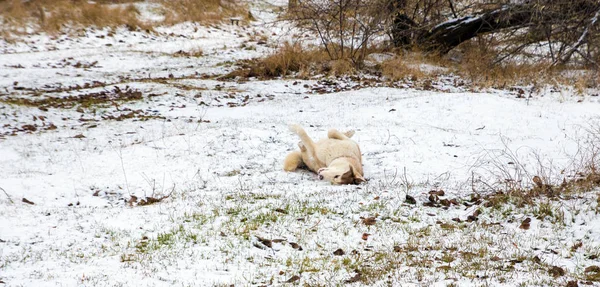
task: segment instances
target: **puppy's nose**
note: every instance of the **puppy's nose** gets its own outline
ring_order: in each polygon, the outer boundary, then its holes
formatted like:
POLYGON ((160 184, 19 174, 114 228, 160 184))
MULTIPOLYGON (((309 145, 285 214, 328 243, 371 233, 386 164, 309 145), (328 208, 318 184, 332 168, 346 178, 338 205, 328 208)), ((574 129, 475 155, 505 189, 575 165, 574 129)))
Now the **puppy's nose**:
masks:
POLYGON ((323 176, 319 174, 318 177, 319 180, 322 180, 323 178, 323 176))

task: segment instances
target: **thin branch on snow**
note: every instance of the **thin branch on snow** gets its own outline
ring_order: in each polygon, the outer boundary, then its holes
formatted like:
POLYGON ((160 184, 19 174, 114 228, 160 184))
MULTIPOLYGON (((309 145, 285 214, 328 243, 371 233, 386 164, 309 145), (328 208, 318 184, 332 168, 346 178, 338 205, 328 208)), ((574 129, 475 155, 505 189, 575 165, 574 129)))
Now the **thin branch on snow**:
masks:
POLYGON ((14 202, 6 191, 6 190, 1 187, 0 186, 0 190, 2 190, 11 203, 15 204, 14 203, 14 202))

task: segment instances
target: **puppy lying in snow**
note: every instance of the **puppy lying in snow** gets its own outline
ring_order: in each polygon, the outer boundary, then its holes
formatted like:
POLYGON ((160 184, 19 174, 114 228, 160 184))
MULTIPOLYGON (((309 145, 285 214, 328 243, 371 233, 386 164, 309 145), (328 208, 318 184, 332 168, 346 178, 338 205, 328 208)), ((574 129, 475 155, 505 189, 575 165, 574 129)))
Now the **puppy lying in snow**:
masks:
POLYGON ((298 135, 301 140, 298 144, 300 151, 295 151, 288 154, 284 161, 284 171, 293 171, 304 165, 312 171, 317 173, 319 179, 325 179, 335 184, 358 184, 365 181, 363 176, 362 159, 360 149, 357 143, 350 139, 354 135, 354 131, 350 131, 342 133, 335 129, 328 130, 328 138, 314 142, 307 134, 301 126, 295 124, 290 126, 290 130, 298 135))

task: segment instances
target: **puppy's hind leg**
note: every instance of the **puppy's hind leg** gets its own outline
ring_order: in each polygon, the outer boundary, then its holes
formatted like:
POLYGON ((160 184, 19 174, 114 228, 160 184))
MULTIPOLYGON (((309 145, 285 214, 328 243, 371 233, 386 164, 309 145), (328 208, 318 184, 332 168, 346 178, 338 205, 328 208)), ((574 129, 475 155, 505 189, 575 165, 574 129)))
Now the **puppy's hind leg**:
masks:
POLYGON ((293 151, 287 155, 284 161, 284 165, 283 169, 288 172, 293 171, 300 167, 304 164, 302 159, 301 152, 299 151, 293 151))
POLYGON ((328 138, 332 139, 345 140, 349 139, 350 138, 354 135, 355 131, 354 130, 350 130, 344 133, 342 133, 335 129, 330 129, 328 132, 328 138))

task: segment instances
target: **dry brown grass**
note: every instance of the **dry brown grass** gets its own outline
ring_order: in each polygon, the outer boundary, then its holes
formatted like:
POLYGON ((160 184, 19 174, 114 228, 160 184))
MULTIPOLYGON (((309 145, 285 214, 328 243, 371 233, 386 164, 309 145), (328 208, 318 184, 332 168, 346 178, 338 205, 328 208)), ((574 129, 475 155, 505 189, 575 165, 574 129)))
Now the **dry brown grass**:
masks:
MULTIPOLYGON (((22 27, 29 24, 33 24, 33 28, 37 27, 41 30, 51 33, 55 33, 60 31, 65 27, 114 27, 122 25, 127 25, 131 27, 137 27, 148 28, 138 20, 137 16, 140 12, 132 5, 122 5, 116 6, 97 3, 93 3, 83 0, 63 0, 49 1, 35 0, 24 2, 17 0, 8 0, 0 3, 0 14, 5 21, 4 29, 11 29, 11 32, 16 32, 22 27)), ((101 1, 104 3, 114 3, 115 1, 101 1)), ((116 1, 123 4, 125 1, 116 1)))
POLYGON ((433 77, 439 75, 440 71, 436 71, 423 69, 422 64, 427 64, 435 66, 440 66, 440 60, 436 58, 428 58, 419 52, 405 52, 389 60, 385 61, 380 65, 382 74, 387 78, 396 81, 408 80, 415 81, 433 77))
POLYGON ((92 27, 113 27, 125 25, 131 28, 140 28, 146 30, 151 30, 153 25, 160 24, 174 24, 186 21, 206 23, 211 23, 219 21, 226 17, 236 16, 248 20, 249 15, 245 6, 232 1, 212 0, 155 0, 162 4, 165 20, 160 23, 145 23, 139 19, 139 12, 131 2, 140 2, 135 0, 103 0, 90 2, 86 0, 32 0, 28 1, 16 0, 0 0, 0 35, 19 34, 23 32, 25 27, 52 33, 60 32, 66 27, 77 28, 92 27))
POLYGON ((285 43, 278 51, 266 57, 261 59, 242 62, 239 69, 224 76, 223 79, 232 79, 237 77, 246 78, 254 77, 264 79, 279 77, 294 74, 301 78, 316 74, 333 74, 337 75, 348 74, 354 71, 354 67, 348 60, 342 60, 330 61, 328 55, 324 51, 317 49, 307 49, 298 44, 285 43))
POLYGON ((212 23, 220 21, 227 17, 239 17, 243 20, 248 20, 249 14, 246 6, 238 3, 240 1, 214 0, 160 0, 160 3, 165 7, 165 24, 174 24, 188 21, 206 23, 212 23))
POLYGON ((425 55, 419 51, 409 52, 400 52, 398 56, 390 60, 383 62, 380 66, 382 74, 393 81, 404 80, 410 80, 414 81, 427 79, 434 80, 440 76, 458 76, 467 81, 473 88, 493 88, 504 89, 519 86, 542 86, 546 85, 555 86, 562 85, 572 87, 576 94, 584 95, 588 89, 600 86, 600 72, 582 67, 564 66, 552 66, 549 61, 526 62, 507 61, 500 63, 495 63, 495 52, 480 45, 466 43, 460 47, 459 59, 450 60, 450 57, 441 57, 434 55, 425 55))
POLYGON ((549 83, 555 76, 557 69, 550 69, 550 63, 539 61, 535 63, 519 63, 511 62, 495 63, 496 57, 496 53, 491 49, 489 45, 476 44, 468 42, 461 46, 463 57, 458 63, 454 63, 451 67, 453 72, 477 86, 482 87, 504 88, 517 85, 526 85, 534 83, 549 83))

